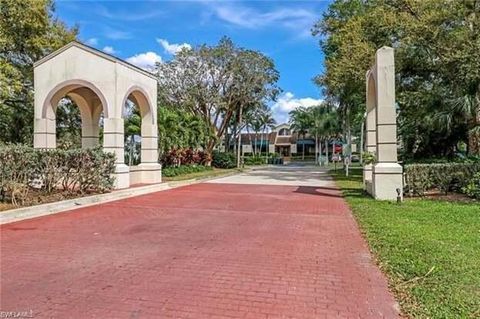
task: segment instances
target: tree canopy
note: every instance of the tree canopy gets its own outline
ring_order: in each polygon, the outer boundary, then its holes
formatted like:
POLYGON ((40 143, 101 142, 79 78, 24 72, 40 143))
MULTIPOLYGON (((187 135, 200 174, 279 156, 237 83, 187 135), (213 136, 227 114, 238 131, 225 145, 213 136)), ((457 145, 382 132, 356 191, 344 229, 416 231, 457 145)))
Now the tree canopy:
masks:
POLYGON ((229 38, 224 37, 214 46, 204 45, 191 49, 185 49, 178 53, 173 60, 158 65, 159 91, 159 101, 166 106, 176 107, 201 117, 214 134, 207 144, 206 151, 211 152, 216 143, 224 134, 232 118, 237 115, 237 122, 241 122, 241 112, 251 108, 257 107, 269 100, 275 99, 280 90, 276 85, 279 75, 272 60, 259 52, 237 47, 229 38))
POLYGON ((323 88, 327 97, 337 103, 343 119, 352 121, 355 127, 359 126, 365 107, 365 73, 373 63, 376 49, 386 45, 395 48, 396 68, 396 83, 399 131, 404 150, 403 155, 407 157, 448 156, 457 151, 462 142, 467 143, 470 154, 480 154, 480 53, 480 0, 466 1, 428 0, 420 1, 398 0, 336 0, 331 4, 321 20, 313 27, 313 34, 320 38, 320 45, 325 55, 325 72, 314 80, 323 88))
POLYGON ((31 143, 33 132, 33 63, 41 58, 75 39, 77 35, 77 27, 69 28, 54 16, 55 12, 53 2, 49 0, 37 0, 33 1, 17 0, 1 0, 0 5, 0 112, 0 140, 6 142, 17 142, 31 143))

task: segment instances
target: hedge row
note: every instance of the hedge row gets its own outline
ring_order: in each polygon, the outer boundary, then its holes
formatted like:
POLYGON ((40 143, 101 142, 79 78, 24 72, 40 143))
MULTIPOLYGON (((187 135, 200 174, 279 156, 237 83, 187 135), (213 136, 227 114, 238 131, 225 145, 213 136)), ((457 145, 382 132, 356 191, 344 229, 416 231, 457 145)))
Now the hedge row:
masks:
POLYGON ((450 191, 460 192, 468 185, 472 177, 478 172, 480 172, 480 162, 474 162, 470 163, 456 163, 434 164, 409 164, 404 166, 405 178, 405 189, 407 194, 423 196, 426 191, 433 189, 438 189, 446 194, 450 191))
POLYGON ((229 152, 225 152, 215 151, 213 152, 212 165, 213 166, 217 168, 232 168, 236 167, 236 157, 233 153, 229 152))
POLYGON ((210 167, 199 165, 181 165, 183 166, 175 167, 166 167, 162 169, 162 175, 165 177, 172 177, 180 175, 187 174, 209 170, 213 169, 210 167))
POLYGON ((115 184, 113 175, 115 168, 115 155, 111 153, 104 153, 100 148, 88 149, 62 150, 58 149, 50 150, 42 150, 20 145, 0 146, 0 200, 9 201, 15 205, 19 203, 24 204, 28 197, 30 191, 34 189, 45 194, 56 192, 78 193, 93 192, 103 192, 111 190, 115 184))
POLYGON ((244 159, 244 164, 247 165, 261 165, 266 163, 266 159, 265 156, 258 155, 255 155, 251 156, 245 156, 244 159))

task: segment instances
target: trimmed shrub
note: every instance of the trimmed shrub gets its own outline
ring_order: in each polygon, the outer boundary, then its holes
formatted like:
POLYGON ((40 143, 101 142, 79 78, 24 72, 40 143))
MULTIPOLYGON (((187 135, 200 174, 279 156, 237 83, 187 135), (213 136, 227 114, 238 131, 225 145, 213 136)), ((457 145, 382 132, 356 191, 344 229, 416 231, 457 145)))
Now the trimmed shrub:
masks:
POLYGON ((254 155, 252 156, 244 157, 244 164, 247 165, 261 165, 266 163, 266 161, 265 156, 258 155, 254 155))
POLYGON ((33 189, 49 194, 55 192, 77 193, 94 192, 104 192, 112 189, 114 184, 115 158, 114 153, 104 153, 101 148, 87 149, 62 150, 58 149, 48 150, 34 149, 30 147, 21 145, 10 145, 0 147, 0 200, 4 201, 8 198, 15 206, 19 200, 23 203, 27 199, 29 191, 33 189))
POLYGON ((210 167, 198 165, 181 165, 183 166, 175 167, 167 167, 162 169, 162 175, 165 177, 174 177, 180 175, 188 174, 198 172, 206 171, 208 170, 212 170, 212 168, 210 167))
POLYGON ((433 189, 438 189, 446 194, 450 191, 459 191, 466 186, 468 181, 471 176, 480 171, 480 162, 473 162, 471 163, 457 163, 435 164, 413 164, 405 165, 404 169, 405 175, 405 189, 407 194, 423 196, 426 191, 433 189))
POLYGON ((212 165, 217 168, 232 168, 236 167, 236 158, 234 154, 229 152, 224 152, 214 151, 213 154, 212 161, 212 165))
POLYGON ((463 192, 468 196, 480 200, 480 172, 477 172, 468 182, 462 189, 463 192))

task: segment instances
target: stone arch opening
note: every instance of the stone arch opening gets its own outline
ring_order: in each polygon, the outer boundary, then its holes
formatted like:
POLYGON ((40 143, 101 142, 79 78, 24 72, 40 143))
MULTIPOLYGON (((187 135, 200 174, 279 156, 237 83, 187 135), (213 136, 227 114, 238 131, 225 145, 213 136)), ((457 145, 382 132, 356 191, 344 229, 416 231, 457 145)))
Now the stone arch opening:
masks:
POLYGON ((130 166, 131 184, 141 183, 147 177, 150 170, 158 165, 158 148, 157 129, 154 106, 150 100, 147 93, 141 87, 133 86, 128 90, 123 100, 124 109, 123 115, 125 126, 125 163, 130 166), (136 132, 131 132, 129 125, 133 125, 136 132))
POLYGON ((84 148, 99 146, 100 128, 100 120, 103 115, 108 114, 108 110, 105 98, 99 89, 93 84, 83 80, 70 80, 59 84, 52 89, 46 97, 43 106, 41 114, 43 119, 47 121, 47 134, 51 136, 46 141, 46 148, 55 148, 57 145, 57 111, 60 104, 66 99, 74 103, 75 107, 79 108, 81 121, 81 147, 84 148))

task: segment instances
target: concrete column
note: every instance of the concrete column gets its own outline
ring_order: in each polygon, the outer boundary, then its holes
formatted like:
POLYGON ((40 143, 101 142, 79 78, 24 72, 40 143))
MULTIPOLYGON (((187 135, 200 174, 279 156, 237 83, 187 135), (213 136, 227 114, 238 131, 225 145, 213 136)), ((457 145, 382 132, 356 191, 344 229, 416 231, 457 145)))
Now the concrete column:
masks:
MULTIPOLYGON (((370 70, 366 76, 366 104, 367 108, 366 127, 366 151, 371 153, 376 154, 376 140, 377 136, 376 125, 376 97, 375 88, 376 90, 374 75, 370 70)), ((364 165, 363 176, 364 188, 368 193, 373 195, 373 188, 372 184, 373 174, 373 165, 372 163, 364 165)))
POLYGON ((82 121, 82 148, 91 148, 96 147, 99 143, 99 126, 97 122, 97 124, 93 124, 85 123, 85 125, 82 121))
POLYGON ((142 122, 141 158, 141 162, 138 166, 130 167, 130 172, 131 184, 160 183, 161 181, 161 166, 158 162, 158 128, 156 124, 146 123, 142 122))
POLYGON ((56 147, 56 123, 55 118, 51 119, 45 118, 36 118, 34 121, 34 148, 55 149, 56 147))
POLYGON ((115 188, 119 189, 122 188, 128 188, 130 184, 129 168, 124 162, 124 120, 121 118, 104 118, 104 143, 103 150, 106 152, 110 152, 116 154, 116 159, 115 184, 115 188))
POLYGON ((158 163, 158 130, 157 125, 147 123, 143 124, 142 122, 141 135, 142 133, 141 148, 141 163, 156 164, 158 163))
POLYGON ((402 168, 397 161, 397 132, 395 101, 395 80, 394 57, 394 49, 387 47, 383 47, 377 51, 375 71, 376 75, 376 152, 377 163, 373 166, 373 179, 374 197, 378 199, 393 200, 397 199, 397 188, 403 193, 402 172, 402 168))
POLYGON ((103 106, 100 101, 96 103, 92 102, 95 96, 89 98, 90 102, 79 103, 78 98, 76 100, 77 105, 80 107, 82 118, 82 148, 91 148, 96 147, 99 143, 99 134, 100 130, 99 123, 100 117, 103 110, 103 106))
POLYGON ((275 153, 275 145, 273 144, 269 144, 269 153, 275 153))

